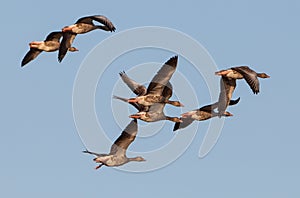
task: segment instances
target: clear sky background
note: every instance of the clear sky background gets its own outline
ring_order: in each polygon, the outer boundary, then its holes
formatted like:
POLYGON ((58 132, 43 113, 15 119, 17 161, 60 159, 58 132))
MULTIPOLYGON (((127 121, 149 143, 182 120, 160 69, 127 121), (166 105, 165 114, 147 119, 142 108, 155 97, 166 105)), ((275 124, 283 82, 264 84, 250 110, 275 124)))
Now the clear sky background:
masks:
MULTIPOLYGON (((2 53, 1 79, 1 129, 0 148, 1 162, 0 177, 1 197, 112 197, 122 196, 131 197, 222 197, 296 197, 300 195, 299 182, 300 175, 299 116, 299 62, 300 30, 299 25, 300 11, 300 2, 295 0, 277 2, 267 1, 168 1, 88 1, 80 2, 54 1, 29 1, 6 1, 0 8, 0 15, 2 20, 1 35, 2 53), (167 27, 179 30, 193 37, 207 49, 220 69, 236 65, 248 65, 257 71, 263 71, 270 75, 271 79, 261 80, 261 93, 255 96, 244 81, 239 81, 234 97, 241 97, 240 103, 229 110, 234 116, 226 120, 220 139, 212 151, 203 160, 198 157, 199 147, 204 135, 202 128, 208 125, 209 121, 199 123, 199 129, 191 145, 181 157, 164 168, 145 173, 130 173, 104 167, 95 172, 92 157, 81 153, 84 147, 74 125, 72 109, 72 94, 75 77, 81 63, 87 54, 100 42, 112 33, 97 31, 76 37, 74 44, 80 51, 74 54, 68 53, 62 63, 57 63, 57 53, 43 53, 24 68, 20 68, 20 62, 29 48, 28 43, 34 40, 43 40, 48 33, 74 23, 79 17, 101 13, 111 19, 117 28, 117 32, 136 27, 153 25, 167 27)), ((107 84, 115 83, 118 78, 117 72, 143 62, 165 62, 173 53, 150 52, 140 53, 136 60, 126 60, 107 84)), ((201 96, 200 104, 206 104, 210 102, 204 82, 200 82, 196 90, 201 96)), ((161 139, 145 145, 139 140, 132 145, 138 149, 155 148, 155 144, 163 144, 161 139)), ((100 118, 112 126, 112 140, 118 136, 120 130, 111 118, 100 118)), ((165 130, 159 135, 164 139, 172 138, 173 132, 165 130)), ((97 102, 97 112, 101 112, 101 102, 97 102)), ((188 73, 181 66, 177 69, 183 73, 188 73)), ((183 111, 191 110, 197 107, 185 107, 183 111)), ((185 129, 182 133, 189 133, 185 129)))

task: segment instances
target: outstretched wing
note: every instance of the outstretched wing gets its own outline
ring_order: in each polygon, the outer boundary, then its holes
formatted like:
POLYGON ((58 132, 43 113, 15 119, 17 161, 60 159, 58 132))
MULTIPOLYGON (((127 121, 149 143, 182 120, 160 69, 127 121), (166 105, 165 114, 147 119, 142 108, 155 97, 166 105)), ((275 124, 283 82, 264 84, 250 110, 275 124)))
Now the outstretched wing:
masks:
POLYGON ((77 20, 76 23, 83 23, 95 25, 93 24, 93 20, 94 20, 102 24, 106 27, 107 27, 106 31, 115 31, 116 29, 111 21, 106 17, 102 15, 95 15, 91 16, 83 17, 77 20))
POLYGON ((140 84, 128 77, 128 76, 125 72, 125 71, 121 72, 119 74, 124 83, 137 95, 140 96, 145 95, 147 91, 146 87, 140 84))
POLYGON ((168 99, 172 96, 173 90, 172 84, 169 82, 164 86, 162 94, 162 96, 167 99, 168 99))
POLYGON ((181 118, 182 122, 176 122, 174 126, 173 131, 177 131, 176 130, 184 128, 190 125, 194 120, 195 119, 193 119, 189 117, 190 118, 181 118))
POLYGON ((125 155, 126 153, 126 151, 129 145, 134 141, 138 130, 137 121, 136 119, 133 119, 122 132, 121 134, 114 143, 111 147, 110 154, 117 155, 125 155))
POLYGON ((26 54, 23 59, 21 63, 21 67, 25 66, 25 65, 37 57, 42 51, 35 48, 30 48, 30 49, 26 54))
POLYGON ((232 95, 235 89, 236 85, 236 79, 229 78, 222 76, 220 80, 220 91, 218 103, 218 110, 220 114, 223 114, 228 106, 232 97, 232 95))
POLYGON ((241 66, 239 67, 235 67, 231 68, 231 69, 236 71, 243 75, 244 78, 252 90, 254 94, 258 94, 259 92, 259 80, 258 80, 256 72, 249 68, 250 67, 245 66, 241 66))
POLYGON ((46 41, 55 41, 59 42, 61 37, 63 36, 63 32, 55 31, 57 32, 52 32, 49 34, 47 36, 45 40, 46 41))
POLYGON ((63 34, 63 38, 60 45, 59 50, 58 57, 58 61, 61 62, 65 56, 68 50, 71 46, 76 36, 76 34, 68 32, 64 32, 63 34))
MULTIPOLYGON (((149 112, 155 112, 163 114, 165 113, 163 111, 166 104, 164 103, 156 103, 152 105, 151 105, 149 109, 149 112)), ((165 97, 167 99, 169 99, 172 95, 172 88, 173 90, 171 83, 169 82, 163 87, 162 96, 165 97)))
POLYGON ((161 95, 166 84, 168 83, 176 69, 178 58, 178 56, 173 56, 175 57, 170 58, 161 68, 153 78, 150 83, 147 90, 147 94, 161 95))
MULTIPOLYGON (((198 109, 198 111, 204 111, 209 113, 213 111, 217 108, 219 107, 219 102, 215 102, 215 103, 208 105, 206 105, 198 109)), ((235 100, 230 100, 228 105, 235 105, 240 101, 240 97, 235 100)))

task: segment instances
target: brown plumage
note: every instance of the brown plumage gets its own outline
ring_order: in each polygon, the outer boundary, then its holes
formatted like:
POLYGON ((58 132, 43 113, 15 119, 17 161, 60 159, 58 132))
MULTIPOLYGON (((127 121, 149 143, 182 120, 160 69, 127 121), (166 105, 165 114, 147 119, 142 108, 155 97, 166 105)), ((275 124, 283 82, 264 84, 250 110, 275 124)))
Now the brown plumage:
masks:
POLYGON ((218 108, 219 116, 222 116, 226 110, 229 104, 232 97, 234 91, 236 87, 236 79, 226 77, 222 76, 220 80, 220 92, 218 102, 218 108))
POLYGON ((247 66, 240 66, 238 67, 233 67, 229 69, 216 72, 216 75, 224 76, 225 77, 235 79, 245 79, 248 84, 252 90, 254 94, 258 94, 260 90, 259 89, 259 82, 258 77, 261 78, 270 78, 270 76, 265 73, 257 73, 253 70, 251 69, 247 66))
POLYGON ((138 131, 137 120, 133 119, 122 132, 121 134, 116 140, 111 147, 110 152, 109 154, 100 154, 86 150, 82 152, 90 154, 97 156, 93 159, 96 163, 100 163, 95 169, 99 168, 103 165, 111 167, 112 166, 120 166, 129 162, 133 161, 142 162, 140 161, 145 161, 145 159, 139 156, 138 157, 128 158, 126 155, 126 151, 131 143, 134 141, 138 131))
MULTIPOLYGON (((218 106, 218 102, 215 103, 210 105, 208 105, 204 106, 198 109, 184 113, 182 114, 180 119, 183 121, 175 123, 173 130, 174 131, 184 128, 191 124, 194 120, 201 121, 203 121, 220 115, 220 114, 214 111, 218 106)), ((230 105, 234 105, 238 103, 240 99, 239 97, 237 100, 231 100, 229 104, 230 105)), ((226 116, 226 117, 230 116, 234 116, 229 112, 225 112, 220 116, 226 116)))
MULTIPOLYGON (((64 33, 60 32, 56 31, 57 32, 53 32, 49 33, 44 41, 34 41, 30 43, 29 42, 30 49, 26 54, 21 63, 21 65, 22 67, 26 65, 28 63, 33 60, 43 51, 48 52, 52 52, 58 50, 60 46, 60 40, 63 34, 64 33)), ((74 52, 79 50, 74 47, 71 47, 71 44, 70 47, 67 48, 67 50, 74 52)))
MULTIPOLYGON (((182 122, 179 117, 174 117, 166 116, 164 113, 164 108, 166 104, 166 103, 161 102, 163 103, 154 103, 151 105, 150 105, 148 110, 146 111, 140 111, 135 114, 129 116, 130 118, 134 118, 142 120, 146 122, 154 122, 162 120, 168 120, 174 122, 182 122)), ((172 86, 170 82, 168 82, 164 87, 163 89, 162 96, 167 99, 169 99, 172 95, 172 90, 173 90, 172 86)))
MULTIPOLYGON (((172 101, 162 95, 162 93, 165 87, 171 78, 176 69, 177 66, 178 56, 175 56, 171 58, 164 64, 153 78, 150 83, 147 89, 146 94, 144 87, 140 87, 138 88, 142 89, 142 94, 139 94, 137 97, 128 99, 129 104, 130 103, 137 103, 144 106, 150 106, 156 103, 165 103, 170 104, 174 106, 179 106, 177 107, 184 106, 178 101, 172 101)), ((134 89, 137 89, 138 87, 134 87, 134 89)))
MULTIPOLYGON (((174 117, 166 116, 163 111, 164 108, 166 103, 154 103, 153 105, 147 106, 142 105, 136 102, 129 102, 132 105, 136 108, 139 112, 130 116, 131 118, 135 118, 140 119, 147 122, 153 122, 161 120, 169 120, 175 122, 181 122, 181 121, 178 117, 174 117)), ((146 91, 146 87, 138 83, 127 76, 125 72, 121 72, 120 75, 125 84, 137 95, 145 95, 146 91)), ((163 87, 162 96, 168 99, 172 96, 172 86, 170 82, 169 82, 163 87)), ((116 96, 113 97, 117 99, 128 103, 128 99, 116 96)))
POLYGON ((102 15, 95 15, 91 16, 83 17, 77 20, 74 25, 67 26, 62 29, 62 32, 64 32, 62 43, 59 49, 58 59, 60 63, 61 62, 66 54, 67 53, 67 49, 71 46, 77 34, 84 34, 91 31, 96 29, 100 29, 106 31, 114 32, 116 29, 111 21, 106 17, 102 15), (100 23, 103 25, 96 25, 92 22, 95 21, 100 23))

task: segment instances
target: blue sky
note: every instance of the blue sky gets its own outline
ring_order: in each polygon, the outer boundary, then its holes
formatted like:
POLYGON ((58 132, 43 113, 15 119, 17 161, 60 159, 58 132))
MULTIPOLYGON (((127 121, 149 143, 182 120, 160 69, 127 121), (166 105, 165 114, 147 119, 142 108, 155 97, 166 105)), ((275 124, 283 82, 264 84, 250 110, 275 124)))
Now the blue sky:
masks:
MULTIPOLYGON (((2 28, 1 39, 2 46, 1 89, 1 138, 0 143, 1 161, 0 180, 2 197, 60 197, 64 196, 81 197, 103 196, 114 197, 118 196, 145 197, 163 196, 182 197, 188 195, 192 197, 200 196, 211 197, 294 197, 300 194, 298 185, 300 173, 298 114, 299 106, 299 90, 298 86, 300 33, 299 22, 300 3, 296 1, 275 2, 271 1, 177 1, 163 2, 154 0, 146 2, 137 1, 123 2, 86 1, 82 3, 51 1, 51 4, 40 1, 30 1, 22 2, 10 1, 1 7, 2 28), (102 14, 110 18, 117 28, 116 33, 132 28, 143 26, 161 26, 178 30, 192 37, 205 47, 214 60, 218 68, 222 69, 237 65, 248 65, 257 71, 267 72, 272 78, 261 80, 261 93, 254 96, 245 81, 239 81, 234 97, 241 97, 240 103, 229 110, 234 116, 225 120, 221 136, 213 150, 204 158, 198 158, 199 147, 205 134, 209 121, 199 123, 199 128, 190 146, 177 160, 161 169, 144 173, 131 173, 105 167, 95 172, 92 157, 80 152, 85 148, 76 130, 73 118, 72 103, 73 84, 81 63, 91 50, 99 43, 113 34, 105 32, 96 31, 76 37, 74 44, 80 51, 66 56, 62 63, 57 63, 57 53, 43 53, 24 68, 20 68, 20 62, 29 48, 28 43, 34 40, 43 40, 48 33, 74 23, 79 17, 93 14, 102 14)), ((126 106, 126 104, 101 100, 101 88, 106 83, 110 86, 118 80, 118 72, 146 62, 164 62, 174 53, 151 50, 142 50, 119 59, 120 68, 108 69, 105 82, 99 81, 96 97, 96 112, 101 121, 107 124, 110 137, 114 140, 127 122, 119 127, 111 117, 111 112, 102 107, 112 104, 126 106)), ((132 149, 139 150, 154 149, 162 145, 174 136, 171 123, 166 123, 165 128, 151 141, 139 139, 132 145, 132 149)), ((190 79, 197 93, 200 105, 208 104, 210 100, 204 80, 196 78, 190 70, 190 79)), ((189 71, 184 69, 187 61, 179 57, 178 72, 189 75, 189 71)), ((187 111, 198 107, 185 106, 182 111, 187 111)), ((181 113, 176 110, 169 110, 174 113, 181 113)), ((98 152, 108 152, 108 148, 98 152)), ((182 133, 189 133, 185 129, 182 133)))

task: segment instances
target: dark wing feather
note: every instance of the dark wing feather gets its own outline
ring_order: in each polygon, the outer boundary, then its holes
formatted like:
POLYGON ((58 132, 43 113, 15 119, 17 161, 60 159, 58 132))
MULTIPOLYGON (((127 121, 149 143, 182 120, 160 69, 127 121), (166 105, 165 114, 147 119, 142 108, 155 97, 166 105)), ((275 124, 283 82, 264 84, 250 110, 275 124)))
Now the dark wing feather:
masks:
POLYGON ((94 25, 93 22, 93 18, 92 20, 91 16, 85 16, 87 17, 82 17, 78 19, 75 23, 75 24, 82 23, 90 24, 94 25))
POLYGON ((21 63, 22 68, 24 66, 31 61, 37 57, 42 51, 34 48, 30 48, 30 49, 26 54, 21 63))
POLYGON ((178 56, 173 56, 175 57, 170 58, 161 68, 153 78, 150 83, 147 90, 147 94, 150 94, 161 95, 166 84, 168 83, 172 76, 175 71, 177 64, 178 56))
MULTIPOLYGON (((151 105, 148 112, 153 112, 160 113, 164 114, 163 110, 166 104, 164 103, 156 103, 152 105, 151 105)), ((172 89, 173 89, 171 84, 169 81, 166 85, 166 86, 163 87, 162 96, 166 98, 167 99, 169 99, 172 95, 172 89)))
POLYGON ((164 88, 162 94, 163 97, 167 99, 168 99, 172 96, 173 90, 172 92, 173 88, 172 85, 169 81, 164 88))
POLYGON ((234 100, 230 100, 229 104, 230 106, 233 105, 237 105, 235 104, 239 103, 240 99, 240 96, 238 99, 234 100))
POLYGON ((106 17, 102 15, 94 15, 96 16, 92 16, 91 18, 96 21, 104 25, 108 28, 108 31, 115 31, 116 29, 111 21, 106 17))
MULTIPOLYGON (((214 103, 209 105, 206 105, 198 109, 197 111, 204 111, 209 113, 213 111, 217 108, 218 108, 219 104, 219 102, 214 103)), ((231 100, 229 101, 229 105, 236 105, 240 100, 240 96, 239 98, 235 100, 231 100)))
POLYGON ((197 111, 204 111, 210 113, 213 111, 214 111, 214 108, 215 110, 218 106, 218 102, 208 105, 206 105, 198 109, 197 111))
POLYGON ((259 81, 257 77, 257 73, 248 67, 246 66, 240 66, 242 67, 237 67, 231 68, 234 70, 238 72, 243 75, 244 78, 252 90, 254 94, 258 94, 259 92, 259 81))
POLYGON ((63 32, 61 32, 55 31, 57 32, 52 32, 49 34, 47 36, 45 40, 46 41, 55 41, 59 42, 61 37, 63 36, 63 32))
POLYGON ((94 20, 102 24, 107 27, 107 31, 115 31, 116 29, 111 21, 106 17, 102 15, 93 15, 95 16, 91 16, 83 17, 79 19, 78 19, 76 23, 83 23, 95 25, 93 23, 93 19, 94 20))
POLYGON ((140 96, 145 95, 147 91, 146 87, 140 84, 128 77, 126 73, 124 71, 119 73, 121 78, 126 85, 137 95, 140 96))
POLYGON ((123 131, 111 147, 110 154, 117 155, 125 155, 126 153, 126 151, 129 145, 134 141, 138 130, 137 121, 136 119, 135 119, 131 121, 123 131))
POLYGON ((63 33, 63 38, 60 45, 59 49, 58 58, 59 62, 61 62, 65 56, 68 50, 71 46, 76 36, 76 34, 67 32, 66 32, 63 33))
POLYGON ((181 118, 182 122, 176 122, 174 126, 173 131, 177 131, 176 130, 184 128, 190 125, 194 120, 195 119, 189 118, 181 118))

